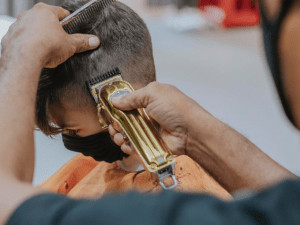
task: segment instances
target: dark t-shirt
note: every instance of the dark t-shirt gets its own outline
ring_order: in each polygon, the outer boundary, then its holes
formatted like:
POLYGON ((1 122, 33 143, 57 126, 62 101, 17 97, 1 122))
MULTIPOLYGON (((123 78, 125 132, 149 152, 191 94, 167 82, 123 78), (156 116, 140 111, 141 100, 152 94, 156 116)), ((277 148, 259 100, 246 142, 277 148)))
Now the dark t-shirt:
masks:
POLYGON ((215 224, 230 225, 270 224, 275 225, 281 225, 300 224, 300 180, 288 181, 246 199, 227 202, 223 202, 212 197, 203 195, 184 194, 173 192, 166 192, 156 195, 149 195, 133 193, 122 195, 107 196, 99 200, 72 200, 62 195, 50 194, 45 194, 34 197, 26 201, 17 209, 9 220, 7 225, 106 225, 169 225, 173 224, 192 225, 196 224, 207 225, 215 224))

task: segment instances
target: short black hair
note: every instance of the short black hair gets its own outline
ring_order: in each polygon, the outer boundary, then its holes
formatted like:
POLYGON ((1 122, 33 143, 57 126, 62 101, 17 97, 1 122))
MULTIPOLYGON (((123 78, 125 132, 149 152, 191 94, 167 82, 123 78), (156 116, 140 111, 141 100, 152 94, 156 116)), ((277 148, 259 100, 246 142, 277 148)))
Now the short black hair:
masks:
MULTIPOLYGON (((100 47, 96 50, 83 53, 77 54, 61 65, 54 69, 48 70, 42 73, 39 83, 36 108, 36 123, 38 128, 47 135, 55 135, 61 131, 51 123, 48 109, 50 105, 63 99, 68 101, 79 107, 85 106, 89 104, 94 104, 85 84, 89 79, 93 78, 119 67, 122 73, 123 78, 132 84, 146 85, 156 79, 151 39, 149 32, 144 22, 134 11, 124 4, 116 1, 93 17, 91 15, 91 21, 78 32, 98 35, 101 41, 100 47)), ((89 0, 66 0, 61 6, 71 12, 73 12, 89 0)))

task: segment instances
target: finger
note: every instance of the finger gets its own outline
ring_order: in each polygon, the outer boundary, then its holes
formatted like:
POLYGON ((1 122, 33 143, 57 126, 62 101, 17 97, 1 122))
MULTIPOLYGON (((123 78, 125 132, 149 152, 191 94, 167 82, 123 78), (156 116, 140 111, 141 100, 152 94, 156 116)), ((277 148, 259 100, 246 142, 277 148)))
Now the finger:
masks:
POLYGON ((141 88, 143 89, 140 89, 122 97, 120 97, 112 98, 111 102, 112 102, 114 106, 122 110, 131 110, 139 108, 146 108, 148 104, 148 101, 149 97, 147 94, 146 88, 141 88))
POLYGON ((129 145, 124 143, 124 144, 121 145, 121 150, 125 153, 129 155, 131 155, 135 152, 134 151, 129 145))
POLYGON ((12 33, 14 32, 19 25, 20 23, 20 21, 16 20, 15 22, 10 25, 8 30, 7 34, 12 33))
POLYGON ((17 20, 21 20, 27 12, 28 11, 24 11, 22 12, 18 15, 17 20))
POLYGON ((8 38, 8 34, 7 34, 2 38, 1 43, 1 51, 5 51, 3 50, 5 49, 8 38))
POLYGON ((41 3, 37 3, 34 7, 36 9, 42 9, 49 10, 55 14, 59 20, 61 20, 68 16, 69 14, 70 16, 70 12, 69 11, 64 9, 61 7, 54 6, 43 3, 39 2, 41 3))
POLYGON ((67 10, 61 7, 51 6, 51 10, 56 14, 59 20, 63 20, 65 18, 70 15, 70 12, 67 10))
POLYGON ((124 143, 124 139, 122 134, 120 133, 116 133, 118 134, 114 135, 114 139, 113 140, 116 144, 120 146, 124 143))
POLYGON ((114 127, 110 124, 108 128, 108 131, 111 136, 113 136, 117 134, 117 131, 113 128, 114 127))
POLYGON ((113 121, 112 123, 112 127, 118 132, 122 131, 121 130, 120 126, 119 125, 116 121, 113 121))
POLYGON ((12 24, 11 24, 7 32, 3 38, 2 37, 1 44, 1 49, 2 47, 1 51, 3 51, 7 43, 10 39, 11 35, 14 33, 19 24, 19 21, 16 21, 12 24))
POLYGON ((83 52, 97 48, 100 44, 100 41, 98 37, 93 35, 81 34, 72 34, 74 35, 70 35, 71 39, 71 43, 74 45, 75 49, 75 53, 79 53, 83 52))

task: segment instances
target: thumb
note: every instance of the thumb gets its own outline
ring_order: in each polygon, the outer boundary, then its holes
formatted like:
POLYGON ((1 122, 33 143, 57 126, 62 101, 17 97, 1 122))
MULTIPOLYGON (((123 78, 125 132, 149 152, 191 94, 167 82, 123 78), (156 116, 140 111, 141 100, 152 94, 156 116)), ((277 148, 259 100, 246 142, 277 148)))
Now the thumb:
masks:
POLYGON ((100 41, 98 37, 93 35, 83 34, 72 34, 74 35, 70 35, 72 44, 74 45, 75 49, 75 53, 79 53, 83 52, 97 48, 100 44, 100 41))
POLYGON ((111 101, 113 105, 121 110, 125 110, 126 111, 141 108, 145 108, 148 106, 150 97, 147 93, 146 88, 143 88, 121 97, 116 97, 111 99, 111 101))

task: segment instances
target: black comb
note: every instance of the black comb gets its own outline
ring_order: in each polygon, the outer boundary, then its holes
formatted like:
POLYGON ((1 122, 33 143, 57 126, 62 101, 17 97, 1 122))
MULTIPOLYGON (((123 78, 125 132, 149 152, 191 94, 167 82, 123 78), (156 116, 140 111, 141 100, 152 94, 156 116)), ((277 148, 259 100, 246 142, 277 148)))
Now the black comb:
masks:
MULTIPOLYGON (((72 34, 76 33, 80 30, 82 26, 86 25, 86 23, 91 23, 91 17, 94 17, 98 13, 103 10, 114 2, 116 0, 92 0, 87 3, 75 11, 67 17, 61 21, 60 22, 67 33, 72 34)), ((46 85, 45 86, 52 84, 53 82, 52 78, 48 75, 52 69, 44 68, 42 71, 41 75, 41 79, 45 81, 42 83, 46 85)), ((42 86, 39 88, 43 88, 42 86)))
POLYGON ((91 0, 80 8, 75 11, 70 15, 64 19, 60 22, 63 26, 64 29, 67 33, 72 34, 77 33, 83 25, 84 25, 89 21, 90 23, 90 18, 96 16, 99 11, 103 10, 116 0, 91 0))

